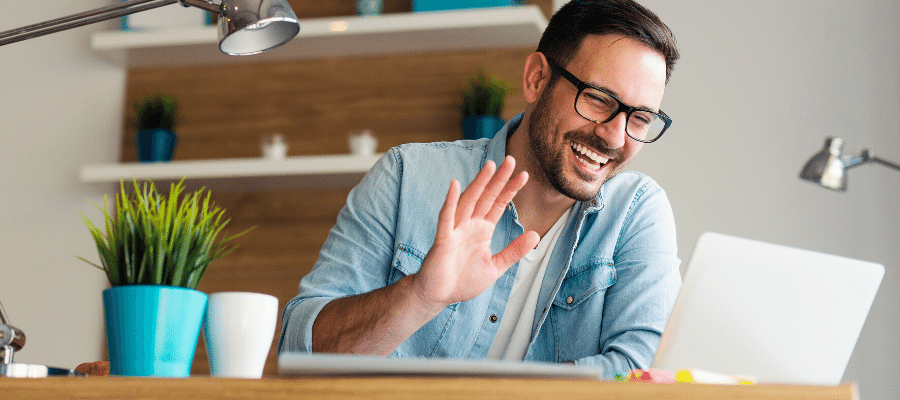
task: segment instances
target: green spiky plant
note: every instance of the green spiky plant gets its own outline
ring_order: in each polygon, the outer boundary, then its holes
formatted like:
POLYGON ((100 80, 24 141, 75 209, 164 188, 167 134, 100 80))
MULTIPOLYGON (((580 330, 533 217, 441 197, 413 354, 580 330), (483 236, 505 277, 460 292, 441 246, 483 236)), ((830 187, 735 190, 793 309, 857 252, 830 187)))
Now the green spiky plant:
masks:
POLYGON ((178 104, 176 99, 172 96, 160 93, 147 95, 140 101, 134 103, 134 120, 136 131, 157 129, 160 128, 174 132, 174 127, 176 123, 178 104))
POLYGON ((463 99, 463 118, 474 116, 490 115, 502 118, 503 103, 510 87, 504 82, 495 76, 488 77, 483 71, 479 71, 477 75, 471 79, 462 91, 463 99))
POLYGON ((79 257, 84 261, 104 271, 112 286, 131 285, 163 285, 196 289, 209 264, 236 249, 225 244, 250 230, 216 241, 219 235, 230 220, 224 218, 224 210, 210 201, 210 192, 203 189, 183 195, 184 189, 183 180, 172 184, 168 195, 160 194, 151 180, 142 185, 133 179, 133 188, 126 189, 125 181, 120 181, 120 190, 116 197, 114 214, 110 213, 106 197, 102 207, 94 204, 104 215, 105 234, 82 213, 83 219, 94 239, 99 253, 101 266, 79 257))

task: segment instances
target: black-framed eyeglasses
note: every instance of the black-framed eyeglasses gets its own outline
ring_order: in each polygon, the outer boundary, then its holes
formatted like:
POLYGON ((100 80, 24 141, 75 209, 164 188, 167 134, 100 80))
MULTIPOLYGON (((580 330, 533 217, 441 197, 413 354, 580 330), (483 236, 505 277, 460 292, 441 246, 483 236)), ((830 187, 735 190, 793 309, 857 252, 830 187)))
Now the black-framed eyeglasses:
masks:
POLYGON ((579 79, 552 59, 547 57, 549 65, 577 88, 577 93, 574 106, 577 113, 585 119, 598 124, 606 123, 612 120, 620 113, 626 113, 626 133, 630 138, 643 143, 651 143, 659 139, 672 123, 671 119, 662 111, 655 112, 647 109, 635 107, 628 105, 606 90, 595 87, 579 79))

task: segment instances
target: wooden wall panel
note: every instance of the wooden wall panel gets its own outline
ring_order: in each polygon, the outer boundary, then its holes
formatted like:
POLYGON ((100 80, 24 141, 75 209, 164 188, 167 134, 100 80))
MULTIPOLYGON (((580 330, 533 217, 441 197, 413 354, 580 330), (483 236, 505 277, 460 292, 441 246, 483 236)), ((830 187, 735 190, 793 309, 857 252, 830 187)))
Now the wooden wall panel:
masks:
MULTIPOLYGON (((298 18, 316 18, 356 14, 355 0, 320 0, 316 1, 300 0, 288 0, 291 6, 298 18)), ((383 0, 383 13, 389 13, 410 12, 412 9, 412 0, 383 0)), ((526 0, 526 4, 536 4, 541 8, 545 15, 550 16, 552 11, 552 0, 526 0)))
MULTIPOLYGON (((403 143, 454 140, 463 137, 460 126, 461 88, 480 69, 506 80, 512 88, 505 105, 504 118, 509 118, 524 109, 520 78, 524 61, 533 49, 414 54, 387 57, 343 58, 198 67, 159 67, 130 70, 125 94, 129 112, 131 103, 149 93, 162 92, 176 96, 183 110, 176 130, 180 138, 175 153, 176 160, 258 157, 260 137, 281 132, 289 143, 289 156, 348 153, 347 134, 362 129, 371 129, 379 140, 378 152, 403 143)), ((213 193, 213 199, 228 211, 230 234, 255 226, 254 230, 236 241, 240 246, 235 252, 211 265, 198 289, 208 293, 223 291, 254 291, 278 296, 281 308, 296 294, 299 281, 310 269, 350 189, 313 189, 309 190, 235 193, 213 193)), ((290 1, 300 19, 355 14, 355 2, 351 0, 290 1)), ((127 123, 123 128, 122 162, 135 161, 135 131, 127 123)), ((205 374, 209 372, 203 341, 198 346, 192 374, 205 374)), ((385 0, 385 12, 409 12, 411 1, 385 0)), ((265 374, 277 374, 276 345, 274 339, 265 374)), ((548 12, 551 2, 542 0, 538 3, 548 12)))
MULTIPOLYGON (((355 0, 320 0, 316 1, 300 0, 288 0, 291 6, 298 18, 315 18, 348 15, 356 15, 356 10, 355 0)), ((410 12, 412 9, 412 0, 383 0, 382 12, 387 13, 410 12)))
MULTIPOLYGON (((184 67, 136 69, 130 72, 126 98, 129 104, 149 93, 162 92, 176 96, 182 109, 176 130, 179 136, 174 159, 185 160, 213 158, 258 157, 260 137, 281 132, 289 143, 289 155, 327 154, 348 153, 347 134, 363 129, 371 129, 379 140, 379 152, 402 143, 453 140, 463 137, 460 125, 461 89, 480 69, 504 79, 511 87, 504 114, 508 119, 524 107, 521 89, 521 72, 524 60, 533 49, 422 54, 389 57, 353 58, 215 66, 206 68, 184 67)), ((135 161, 134 129, 126 124, 122 150, 123 161, 135 161)))
MULTIPOLYGON (((296 294, 300 279, 309 272, 328 233, 350 189, 330 189, 264 193, 219 193, 214 195, 216 202, 226 208, 228 216, 233 218, 228 227, 229 233, 236 233, 252 227, 255 229, 235 241, 240 245, 232 254, 211 264, 198 289, 207 293, 227 291, 242 291, 266 293, 278 297, 281 310, 296 294)), ((198 346, 192 373, 205 375, 210 370, 203 341, 198 346)), ((266 367, 265 374, 277 374, 277 336, 273 341, 266 367)), ((280 312, 278 322, 280 327, 281 319, 280 312)))

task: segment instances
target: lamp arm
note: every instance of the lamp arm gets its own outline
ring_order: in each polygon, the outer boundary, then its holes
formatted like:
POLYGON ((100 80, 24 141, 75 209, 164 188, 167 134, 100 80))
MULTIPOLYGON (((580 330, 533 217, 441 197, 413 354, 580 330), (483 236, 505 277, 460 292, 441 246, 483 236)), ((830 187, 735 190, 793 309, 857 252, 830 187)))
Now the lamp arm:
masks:
POLYGON ((870 157, 871 161, 878 163, 896 170, 900 171, 900 165, 897 164, 883 159, 873 155, 870 157))
POLYGON ((868 150, 863 150, 859 156, 852 158, 848 158, 843 160, 845 170, 850 168, 872 161, 868 150))
POLYGON ((85 18, 94 17, 101 14, 111 12, 146 3, 158 0, 129 0, 113 5, 99 8, 72 15, 51 20, 1 32, 0 33, 0 38, 10 37, 27 34, 37 30, 51 27, 60 24, 76 21, 85 18))
POLYGON ((0 302, 0 324, 4 325, 8 325, 9 323, 2 305, 2 302, 0 302))
POLYGON ((864 163, 870 162, 874 162, 891 168, 900 171, 900 164, 895 163, 876 156, 871 154, 869 150, 863 150, 860 155, 860 156, 844 161, 845 167, 847 169, 851 168, 864 163))
POLYGON ((221 14, 221 0, 129 0, 109 6, 99 8, 76 14, 6 31, 0 33, 0 46, 86 25, 164 6, 180 2, 185 7, 192 6, 216 13, 221 14))
POLYGON ((222 6, 222 0, 178 0, 185 8, 190 6, 199 8, 216 14, 223 15, 222 6))
POLYGON ((179 0, 129 0, 117 4, 43 22, 7 31, 0 33, 0 46, 86 25, 110 19, 175 3, 179 0))

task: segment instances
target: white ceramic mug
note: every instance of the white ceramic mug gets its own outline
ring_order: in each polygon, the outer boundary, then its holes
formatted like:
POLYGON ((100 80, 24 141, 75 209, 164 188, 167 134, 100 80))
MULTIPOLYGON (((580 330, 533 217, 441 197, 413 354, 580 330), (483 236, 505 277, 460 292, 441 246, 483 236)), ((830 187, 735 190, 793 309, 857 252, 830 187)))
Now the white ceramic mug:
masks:
POLYGON ((278 298, 267 294, 243 292, 222 292, 209 295, 206 316, 204 322, 204 336, 212 377, 261 378, 267 357, 273 341, 278 312, 278 298))

